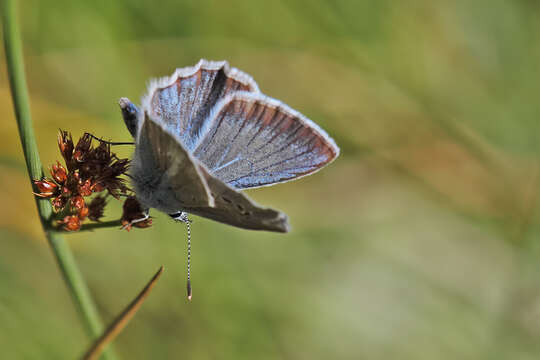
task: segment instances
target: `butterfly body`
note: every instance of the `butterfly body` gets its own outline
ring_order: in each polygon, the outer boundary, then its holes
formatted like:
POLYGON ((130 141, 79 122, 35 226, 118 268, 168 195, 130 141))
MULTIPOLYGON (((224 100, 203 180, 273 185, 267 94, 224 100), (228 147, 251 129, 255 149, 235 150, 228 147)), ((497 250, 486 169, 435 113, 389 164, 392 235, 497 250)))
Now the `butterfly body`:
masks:
POLYGON ((127 128, 134 137, 136 146, 131 169, 134 190, 138 199, 144 206, 171 214, 184 211, 242 228, 286 232, 289 228, 286 215, 276 210, 260 207, 238 190, 271 185, 311 174, 336 158, 340 152, 338 146, 320 127, 283 103, 261 94, 255 81, 248 75, 235 68, 230 68, 226 62, 213 62, 202 60, 193 67, 179 69, 170 77, 163 78, 151 83, 139 109, 124 97, 119 101, 127 128))

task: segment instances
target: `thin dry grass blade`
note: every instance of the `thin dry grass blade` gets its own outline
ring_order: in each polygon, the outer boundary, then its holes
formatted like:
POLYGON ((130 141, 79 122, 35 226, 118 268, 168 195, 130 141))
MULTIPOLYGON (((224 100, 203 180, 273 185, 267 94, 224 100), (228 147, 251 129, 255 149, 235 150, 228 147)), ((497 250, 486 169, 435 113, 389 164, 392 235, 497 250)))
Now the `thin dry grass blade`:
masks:
POLYGON ((98 359, 100 355, 106 346, 115 339, 117 335, 121 332, 138 310, 156 283, 163 271, 164 267, 162 265, 160 268, 144 288, 130 304, 126 308, 113 322, 107 329, 94 343, 81 359, 87 360, 93 360, 98 359))

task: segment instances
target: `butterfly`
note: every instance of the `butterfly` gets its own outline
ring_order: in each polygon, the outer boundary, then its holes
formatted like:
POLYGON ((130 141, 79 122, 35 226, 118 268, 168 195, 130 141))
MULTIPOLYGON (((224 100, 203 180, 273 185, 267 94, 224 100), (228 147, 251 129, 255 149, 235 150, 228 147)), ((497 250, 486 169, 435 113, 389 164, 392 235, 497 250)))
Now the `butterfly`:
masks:
POLYGON ((339 155, 339 148, 324 130, 303 115, 277 100, 262 94, 251 76, 228 65, 227 61, 210 61, 202 59, 194 66, 177 69, 172 76, 151 81, 139 108, 126 98, 120 99, 119 103, 125 123, 136 143, 131 165, 130 176, 137 199, 145 209, 154 208, 178 220, 186 221, 186 214, 190 213, 240 228, 284 232, 289 231, 288 217, 283 213, 273 209, 261 207, 244 194, 240 190, 277 184, 312 174, 331 162, 339 155))

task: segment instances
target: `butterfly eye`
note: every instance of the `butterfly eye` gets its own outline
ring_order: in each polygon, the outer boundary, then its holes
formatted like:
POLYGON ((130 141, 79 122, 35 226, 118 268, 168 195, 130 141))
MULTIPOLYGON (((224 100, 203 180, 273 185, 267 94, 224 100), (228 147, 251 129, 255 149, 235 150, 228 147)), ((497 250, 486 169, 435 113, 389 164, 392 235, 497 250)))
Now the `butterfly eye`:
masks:
POLYGON ((131 115, 135 116, 137 114, 137 110, 133 104, 129 104, 128 108, 126 108, 126 112, 131 115))

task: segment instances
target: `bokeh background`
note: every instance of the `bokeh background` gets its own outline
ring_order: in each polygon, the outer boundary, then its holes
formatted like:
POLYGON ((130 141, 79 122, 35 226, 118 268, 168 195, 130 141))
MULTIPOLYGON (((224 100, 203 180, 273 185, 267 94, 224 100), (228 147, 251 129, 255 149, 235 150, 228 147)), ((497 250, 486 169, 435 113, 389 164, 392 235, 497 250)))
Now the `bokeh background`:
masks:
MULTIPOLYGON (((105 322, 109 322, 140 289, 162 263, 167 270, 142 309, 114 344, 122 359, 537 359, 540 355, 540 224, 538 194, 540 177, 540 4, 534 1, 481 0, 475 1, 392 0, 166 1, 118 1, 20 0, 22 32, 33 117, 43 163, 47 166, 59 158, 55 137, 59 127, 79 136, 86 131, 118 141, 130 140, 115 103, 122 95, 138 101, 149 78, 170 75, 176 67, 192 65, 201 58, 224 59, 253 76, 264 93, 282 100, 310 117, 328 131, 343 150, 339 159, 321 172, 298 181, 248 192, 260 203, 286 211, 294 229, 286 235, 239 230, 199 218, 193 222, 193 303, 185 299, 185 227, 154 211, 154 227, 127 233, 114 228, 67 236, 105 322)), ((6 359, 72 359, 80 355, 89 343, 40 227, 16 129, 2 49, 0 68, 0 353, 6 359)), ((118 218, 121 206, 113 201, 106 212, 109 219, 118 218)))

